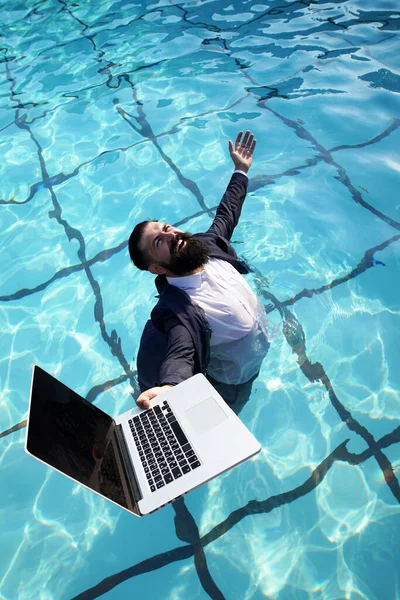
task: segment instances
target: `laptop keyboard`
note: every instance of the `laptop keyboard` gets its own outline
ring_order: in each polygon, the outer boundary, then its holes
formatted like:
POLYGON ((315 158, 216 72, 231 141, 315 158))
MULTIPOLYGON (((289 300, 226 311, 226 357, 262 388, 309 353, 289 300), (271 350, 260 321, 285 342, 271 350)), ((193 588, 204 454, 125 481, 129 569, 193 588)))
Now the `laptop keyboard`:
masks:
POLYGON ((185 435, 167 401, 164 401, 161 405, 157 405, 150 409, 134 417, 128 421, 151 492, 154 492, 199 467, 201 463, 185 435))

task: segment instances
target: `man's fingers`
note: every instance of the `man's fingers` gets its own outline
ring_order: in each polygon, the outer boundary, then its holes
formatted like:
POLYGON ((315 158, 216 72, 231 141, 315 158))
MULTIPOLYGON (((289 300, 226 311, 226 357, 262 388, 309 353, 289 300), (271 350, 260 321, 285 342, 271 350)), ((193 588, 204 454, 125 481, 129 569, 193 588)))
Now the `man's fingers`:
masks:
POLYGON ((239 161, 239 156, 249 164, 247 165, 251 165, 251 158, 256 146, 256 141, 254 135, 250 130, 246 130, 246 131, 243 137, 243 131, 240 131, 237 136, 235 142, 235 147, 230 139, 228 141, 229 147, 229 151, 234 161, 235 161, 235 155, 239 161))
POLYGON ((252 135, 251 138, 252 138, 249 142, 246 148, 245 154, 247 158, 248 157, 252 156, 253 153, 256 146, 256 141, 252 135))
POLYGON ((254 137, 254 134, 247 130, 244 135, 242 140, 243 133, 241 130, 238 134, 235 143, 235 149, 233 149, 233 145, 229 139, 229 150, 231 153, 235 151, 243 157, 247 157, 251 156, 254 151, 256 145, 256 141, 254 137))
POLYGON ((254 134, 251 134, 248 138, 247 142, 246 143, 246 148, 249 152, 254 140, 254 134))
POLYGON ((143 409, 148 409, 152 406, 151 405, 150 399, 147 393, 145 394, 141 394, 136 401, 137 406, 138 406, 143 409))
POLYGON ((137 406, 138 406, 143 409, 147 409, 150 408, 151 405, 149 400, 144 400, 146 399, 140 400, 139 398, 136 402, 137 406))
POLYGON ((248 139, 249 141, 250 132, 251 131, 247 130, 244 135, 243 141, 242 141, 241 145, 243 149, 246 149, 247 147, 248 139))
POLYGON ((162 392, 169 388, 174 386, 171 384, 166 384, 162 386, 157 386, 149 389, 145 391, 137 398, 136 403, 140 408, 147 409, 151 408, 151 400, 158 396, 162 392))
POLYGON ((239 149, 241 145, 240 140, 241 142, 241 137, 243 133, 244 132, 240 131, 237 136, 235 143, 235 149, 237 150, 239 149))

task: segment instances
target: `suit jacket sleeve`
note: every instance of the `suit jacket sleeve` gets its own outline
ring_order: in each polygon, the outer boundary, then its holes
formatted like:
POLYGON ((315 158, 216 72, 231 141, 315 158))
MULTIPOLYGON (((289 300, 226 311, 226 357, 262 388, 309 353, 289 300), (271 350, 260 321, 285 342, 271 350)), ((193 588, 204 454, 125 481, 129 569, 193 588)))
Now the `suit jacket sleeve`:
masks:
POLYGON ((196 358, 196 353, 193 340, 188 330, 178 321, 174 315, 172 315, 164 320, 164 329, 167 340, 167 347, 165 355, 161 365, 159 377, 159 385, 168 384, 178 384, 195 374, 196 358))
POLYGON ((230 239, 237 224, 240 216, 243 203, 246 196, 248 181, 248 177, 240 173, 234 173, 232 176, 224 195, 219 205, 213 222, 207 233, 214 233, 230 241, 230 239))

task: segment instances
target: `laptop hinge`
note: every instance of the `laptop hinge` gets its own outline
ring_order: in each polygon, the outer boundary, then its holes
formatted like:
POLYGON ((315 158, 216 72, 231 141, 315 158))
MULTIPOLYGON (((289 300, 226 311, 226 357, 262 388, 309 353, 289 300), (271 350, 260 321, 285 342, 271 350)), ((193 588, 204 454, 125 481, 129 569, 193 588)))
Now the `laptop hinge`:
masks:
POLYGON ((128 449, 121 425, 120 424, 115 426, 115 438, 123 460, 122 461, 125 472, 126 478, 132 498, 134 499, 134 503, 136 504, 143 498, 137 478, 133 468, 128 449))

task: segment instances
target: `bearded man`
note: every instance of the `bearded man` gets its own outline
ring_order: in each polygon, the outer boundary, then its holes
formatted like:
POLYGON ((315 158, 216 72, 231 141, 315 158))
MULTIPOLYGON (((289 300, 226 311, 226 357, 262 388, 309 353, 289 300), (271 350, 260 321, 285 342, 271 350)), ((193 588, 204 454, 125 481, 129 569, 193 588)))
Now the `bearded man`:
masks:
POLYGON ((136 402, 141 408, 150 408, 152 399, 169 387, 174 386, 197 373, 204 373, 227 403, 238 413, 249 398, 253 382, 256 378, 269 346, 267 335, 267 322, 265 310, 243 277, 250 269, 238 258, 230 240, 240 216, 248 185, 248 174, 257 140, 250 131, 240 131, 234 144, 229 139, 228 146, 235 169, 210 228, 205 232, 192 235, 163 222, 145 221, 136 225, 129 239, 129 254, 134 265, 157 276, 155 282, 160 297, 142 334, 137 360, 138 377, 141 393, 136 402))

